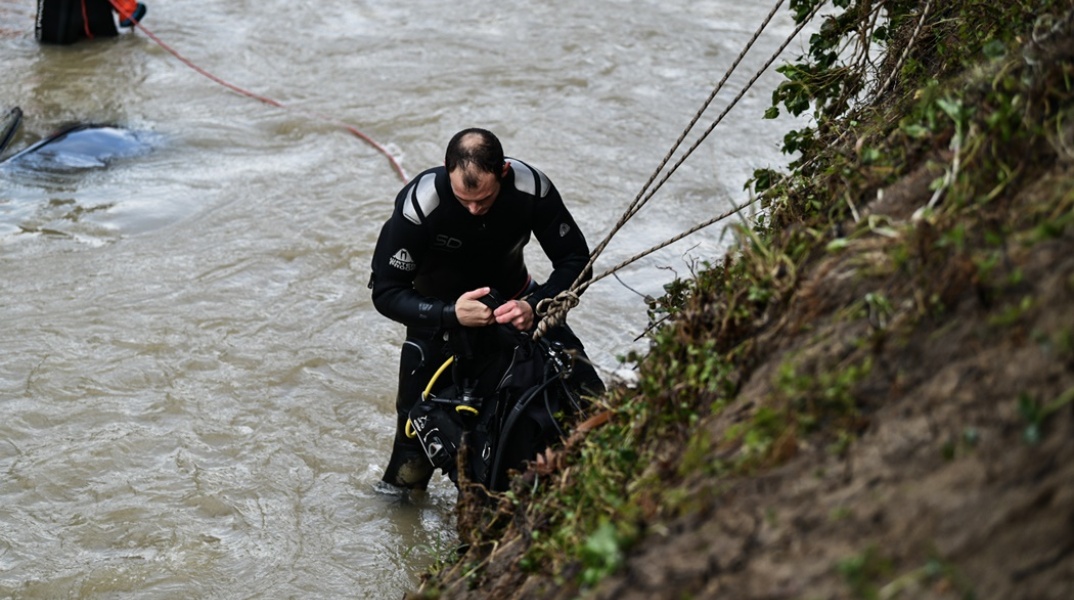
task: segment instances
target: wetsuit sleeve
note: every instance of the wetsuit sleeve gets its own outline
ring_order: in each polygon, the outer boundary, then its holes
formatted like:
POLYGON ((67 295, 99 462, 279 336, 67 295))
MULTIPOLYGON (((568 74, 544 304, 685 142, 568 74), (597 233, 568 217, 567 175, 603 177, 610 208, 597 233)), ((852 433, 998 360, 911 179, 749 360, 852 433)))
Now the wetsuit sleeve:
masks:
POLYGON ((414 289, 414 281, 428 250, 428 236, 423 225, 413 223, 401 214, 403 203, 410 201, 409 192, 414 185, 410 184, 400 193, 392 216, 383 226, 374 252, 370 285, 374 306, 382 315, 408 326, 423 327, 458 327, 453 303, 425 296, 414 289))
MULTIPOLYGON (((535 307, 540 300, 553 297, 563 291, 569 289, 582 272, 589 260, 589 248, 582 232, 564 204, 556 188, 550 184, 550 190, 545 196, 537 199, 534 206, 533 233, 552 264, 553 270, 547 281, 529 296, 530 303, 535 307)), ((583 280, 587 280, 592 276, 589 270, 583 280)))

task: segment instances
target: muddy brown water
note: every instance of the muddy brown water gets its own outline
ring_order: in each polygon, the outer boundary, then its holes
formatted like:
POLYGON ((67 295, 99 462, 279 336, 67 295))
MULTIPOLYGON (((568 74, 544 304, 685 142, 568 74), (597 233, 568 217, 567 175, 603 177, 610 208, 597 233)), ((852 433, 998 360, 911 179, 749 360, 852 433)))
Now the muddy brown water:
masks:
MULTIPOLYGON (((453 487, 438 477, 426 496, 407 502, 373 493, 392 435, 396 356, 403 329, 374 313, 365 287, 372 244, 401 181, 382 155, 319 114, 357 127, 387 147, 410 175, 441 161, 443 144, 457 129, 478 124, 500 133, 508 152, 541 167, 556 183, 593 244, 605 236, 771 7, 731 1, 435 2, 238 0, 208 5, 190 0, 150 1, 145 25, 196 64, 233 83, 296 108, 283 111, 240 96, 197 74, 140 33, 65 47, 40 47, 33 39, 34 2, 0 0, 0 108, 18 105, 26 114, 11 153, 69 122, 109 123, 137 131, 152 141, 152 152, 95 169, 52 174, 0 172, 0 596, 24 598, 172 598, 399 597, 430 563, 453 546, 453 487)), ((770 74, 601 256, 597 272, 747 198, 740 189, 753 168, 784 164, 777 147, 786 123, 760 121, 778 75, 770 74)), ((613 371, 647 325, 643 294, 659 295, 663 284, 721 253, 728 240, 713 228, 641 261, 590 289, 570 318, 602 370, 613 371)), ((783 15, 721 97, 728 101, 793 27, 783 15)), ((534 271, 548 272, 535 254, 534 271)))

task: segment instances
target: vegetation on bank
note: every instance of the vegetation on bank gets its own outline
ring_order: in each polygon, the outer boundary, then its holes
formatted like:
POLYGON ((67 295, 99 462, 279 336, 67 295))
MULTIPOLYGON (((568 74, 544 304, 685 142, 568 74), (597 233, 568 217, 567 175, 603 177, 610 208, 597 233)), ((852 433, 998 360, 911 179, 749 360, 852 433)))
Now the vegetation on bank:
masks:
MULTIPOLYGON (((495 504, 461 502, 459 526, 467 550, 430 577, 418 596, 437 597, 458 586, 480 586, 494 552, 514 543, 513 564, 548 588, 585 590, 618 570, 637 543, 679 517, 712 508, 729 481, 777 469, 807 447, 838 455, 855 443, 878 404, 869 383, 882 350, 902 344, 923 327, 939 328, 969 290, 977 295, 993 331, 1015 328, 1038 307, 1010 255, 1067 235, 1074 226, 1074 179, 1060 179, 1014 206, 1015 195, 1040 179, 1059 160, 1074 159, 1074 0, 832 0, 817 13, 822 22, 805 55, 779 69, 785 77, 766 116, 812 114, 811 126, 787 133, 783 150, 795 157, 785 172, 757 171, 749 189, 762 196, 764 209, 750 225, 737 225, 738 250, 667 286, 665 296, 651 304, 651 347, 647 355, 627 357, 639 366, 638 388, 615 390, 599 402, 609 415, 607 422, 569 440, 555 472, 522 479, 495 504), (873 209, 904 181, 924 179, 929 193, 903 220, 873 209), (837 347, 829 352, 787 351, 780 339, 811 334, 811 317, 834 313, 843 340, 816 333, 814 347, 837 347), (810 285, 803 273, 826 269, 852 269, 855 293, 832 297, 810 285), (744 406, 736 401, 760 364, 775 357, 779 365, 763 395, 744 406), (734 409, 734 421, 714 436, 710 421, 734 409)), ((1054 414, 1074 402, 1074 388, 1053 397, 1020 397, 1025 445, 1039 442, 1054 414)), ((852 597, 876 598, 875 582, 888 575, 882 556, 865 549, 858 558, 840 565, 852 597)), ((1074 364, 1074 328, 1031 332, 1061 360, 1074 364)), ((808 18, 824 0, 791 0, 790 7, 798 20, 808 18)), ((975 443, 969 429, 950 451, 975 443)))

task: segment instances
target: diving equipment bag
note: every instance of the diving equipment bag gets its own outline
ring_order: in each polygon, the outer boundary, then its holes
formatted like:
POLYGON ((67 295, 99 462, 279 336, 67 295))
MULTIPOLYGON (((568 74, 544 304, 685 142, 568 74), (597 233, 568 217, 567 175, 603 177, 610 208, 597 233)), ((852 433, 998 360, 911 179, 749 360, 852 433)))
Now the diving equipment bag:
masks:
POLYGON ((410 434, 417 438, 432 464, 443 471, 456 485, 460 485, 458 468, 464 468, 466 481, 481 484, 493 492, 509 488, 508 473, 512 468, 518 470, 562 437, 564 420, 584 417, 586 402, 572 380, 573 356, 560 343, 543 339, 534 340, 528 335, 504 324, 477 329, 460 328, 449 335, 452 352, 452 383, 434 393, 430 392, 410 410, 410 434), (465 451, 461 462, 458 455, 464 447, 465 451))

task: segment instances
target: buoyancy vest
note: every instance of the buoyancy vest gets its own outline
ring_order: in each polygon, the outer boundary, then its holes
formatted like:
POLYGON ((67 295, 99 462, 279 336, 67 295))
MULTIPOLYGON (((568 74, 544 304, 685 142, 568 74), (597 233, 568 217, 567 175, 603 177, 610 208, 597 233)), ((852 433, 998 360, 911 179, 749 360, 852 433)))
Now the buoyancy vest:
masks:
POLYGON ((564 419, 572 420, 583 417, 587 403, 572 376, 574 359, 560 344, 543 339, 537 340, 506 325, 494 325, 483 328, 461 328, 451 331, 449 340, 453 350, 452 384, 423 398, 411 409, 407 435, 417 438, 433 466, 440 469, 457 485, 461 485, 459 467, 464 469, 464 481, 483 485, 491 491, 503 491, 509 487, 508 471, 518 470, 563 436, 564 419), (465 446, 468 450, 461 462, 457 457, 465 446))

